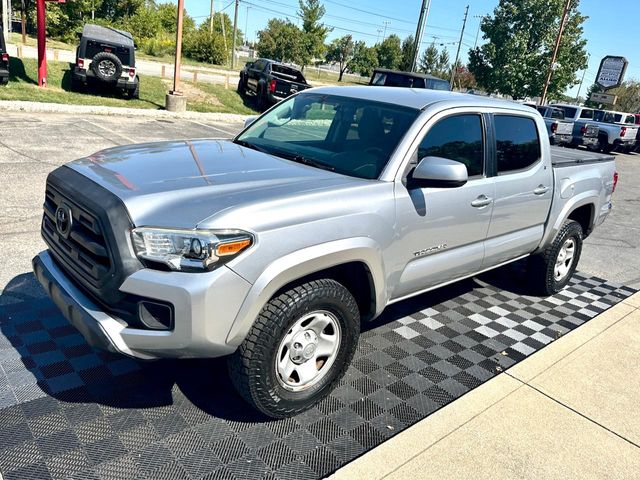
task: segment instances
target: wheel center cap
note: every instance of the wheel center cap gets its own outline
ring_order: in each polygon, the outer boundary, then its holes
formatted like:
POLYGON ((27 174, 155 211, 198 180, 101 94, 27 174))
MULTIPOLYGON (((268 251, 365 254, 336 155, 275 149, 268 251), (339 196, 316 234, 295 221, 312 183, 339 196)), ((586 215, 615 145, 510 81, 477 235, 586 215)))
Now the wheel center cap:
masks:
POLYGON ((316 350, 316 345, 312 343, 310 344, 309 344, 304 348, 302 353, 304 358, 307 360, 313 357, 314 354, 316 350))
POLYGON ((291 344, 290 357, 293 362, 297 364, 301 364, 314 357, 317 348, 318 338, 316 333, 312 330, 305 330, 307 331, 300 332, 293 340, 291 344))

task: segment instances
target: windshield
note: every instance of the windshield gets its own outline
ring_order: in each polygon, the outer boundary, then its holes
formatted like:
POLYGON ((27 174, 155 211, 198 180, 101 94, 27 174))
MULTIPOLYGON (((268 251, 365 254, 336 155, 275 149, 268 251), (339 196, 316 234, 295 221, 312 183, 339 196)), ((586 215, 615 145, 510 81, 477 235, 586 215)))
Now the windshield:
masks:
POLYGON ((368 179, 378 178, 404 134, 419 114, 419 110, 375 101, 324 94, 304 93, 283 101, 256 121, 244 132, 237 137, 233 142, 293 161, 351 176, 368 179))

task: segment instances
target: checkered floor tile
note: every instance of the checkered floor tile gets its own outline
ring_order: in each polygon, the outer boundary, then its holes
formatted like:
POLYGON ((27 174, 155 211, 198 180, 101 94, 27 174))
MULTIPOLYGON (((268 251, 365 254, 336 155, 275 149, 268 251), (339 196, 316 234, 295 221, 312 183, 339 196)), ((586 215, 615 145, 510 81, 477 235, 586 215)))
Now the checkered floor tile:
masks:
POLYGON ((352 366, 337 389, 317 407, 294 418, 272 422, 247 408, 232 390, 223 361, 167 361, 143 363, 91 349, 44 296, 0 305, 0 472, 4 480, 47 479, 247 479, 308 479, 324 477, 347 463, 634 293, 631 289, 577 274, 568 288, 553 297, 545 298, 526 296, 526 278, 514 266, 394 305, 372 324, 365 325, 352 366))

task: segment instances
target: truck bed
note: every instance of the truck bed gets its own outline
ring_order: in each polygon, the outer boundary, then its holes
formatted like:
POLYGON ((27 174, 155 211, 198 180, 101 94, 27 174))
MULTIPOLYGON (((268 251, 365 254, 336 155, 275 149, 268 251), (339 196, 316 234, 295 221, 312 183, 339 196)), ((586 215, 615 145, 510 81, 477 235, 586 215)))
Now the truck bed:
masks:
POLYGON ((559 167, 570 166, 580 164, 584 164, 605 162, 614 161, 615 157, 611 155, 594 152, 579 150, 575 150, 559 147, 551 146, 552 165, 555 167, 559 167))

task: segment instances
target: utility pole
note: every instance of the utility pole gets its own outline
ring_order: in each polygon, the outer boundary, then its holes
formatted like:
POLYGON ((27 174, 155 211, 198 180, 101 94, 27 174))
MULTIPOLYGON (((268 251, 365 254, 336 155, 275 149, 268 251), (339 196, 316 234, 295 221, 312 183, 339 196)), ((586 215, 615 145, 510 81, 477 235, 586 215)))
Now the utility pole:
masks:
POLYGON ((380 43, 379 42, 379 39, 380 35, 383 31, 383 29, 382 28, 378 28, 377 31, 377 37, 376 44, 380 43))
POLYGON ((245 43, 248 47, 249 44, 248 27, 248 21, 250 6, 246 6, 245 26, 244 36, 245 38, 245 43))
POLYGON ((92 0, 92 8, 91 15, 92 21, 95 20, 95 0, 92 0))
POLYGON ((232 52, 231 67, 234 68, 236 64, 236 44, 238 15, 239 5, 239 0, 235 0, 234 18, 233 31, 232 48, 232 52))
POLYGON ((561 20, 559 29, 552 58, 549 67, 547 76, 540 101, 540 105, 545 105, 546 103, 548 90, 554 70, 557 68, 556 61, 561 41, 567 18, 571 5, 571 0, 567 0, 566 2, 561 20))
POLYGON ((481 29, 482 21, 486 16, 487 15, 474 15, 473 18, 475 18, 480 19, 480 23, 479 23, 475 39, 474 46, 474 50, 477 46, 478 39, 479 37, 479 33, 481 29))
POLYGON ((5 39, 5 42, 8 42, 8 37, 9 29, 8 31, 9 19, 9 10, 8 6, 9 4, 9 0, 2 0, 2 29, 3 35, 5 39))
POLYGON ((453 90, 456 73, 463 37, 466 25, 468 15, 469 5, 466 6, 465 13, 460 38, 454 63, 452 69, 450 83, 451 90, 453 90))
POLYGON ((22 43, 26 45, 26 19, 25 4, 25 0, 21 0, 21 25, 22 43))
POLYGON ((415 72, 417 67, 418 59, 419 52, 423 34, 424 28, 426 24, 430 8, 431 0, 423 0, 418 23, 417 26, 415 38, 415 47, 412 60, 411 67, 410 71, 415 72))
POLYGON ((173 91, 170 93, 181 95, 180 86, 181 76, 180 78, 182 47, 184 4, 184 0, 178 0, 177 22, 176 41, 175 63, 174 68, 174 74, 173 91))
POLYGON ((586 73, 588 68, 588 63, 590 56, 590 54, 587 54, 587 67, 585 67, 579 86, 575 100, 575 103, 578 104, 578 102, 586 73))
POLYGON ((385 40, 386 36, 386 32, 387 26, 391 24, 391 22, 387 20, 384 20, 383 23, 384 27, 383 32, 383 41, 385 40))
POLYGON ((210 35, 213 34, 214 13, 214 0, 211 0, 210 5, 210 10, 209 29, 210 35))

